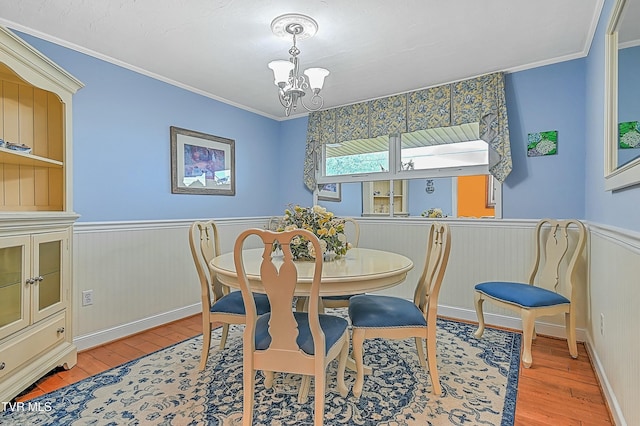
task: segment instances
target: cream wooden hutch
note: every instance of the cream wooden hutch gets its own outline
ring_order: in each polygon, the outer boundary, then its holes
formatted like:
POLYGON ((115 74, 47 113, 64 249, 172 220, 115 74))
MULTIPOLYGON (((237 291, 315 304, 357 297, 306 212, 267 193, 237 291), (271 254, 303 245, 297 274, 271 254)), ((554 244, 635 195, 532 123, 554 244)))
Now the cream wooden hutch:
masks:
POLYGON ((71 260, 72 226, 78 216, 73 212, 71 163, 72 153, 72 95, 84 85, 9 31, 0 27, 0 137, 4 142, 0 148, 0 401, 9 401, 56 366, 72 367, 77 362, 76 349, 72 342, 72 276, 71 260), (8 149, 6 142, 31 147, 30 153, 8 149))
POLYGON ((381 181, 363 182, 362 186, 363 208, 363 216, 408 216, 408 180, 393 180, 389 181, 383 180, 381 181))

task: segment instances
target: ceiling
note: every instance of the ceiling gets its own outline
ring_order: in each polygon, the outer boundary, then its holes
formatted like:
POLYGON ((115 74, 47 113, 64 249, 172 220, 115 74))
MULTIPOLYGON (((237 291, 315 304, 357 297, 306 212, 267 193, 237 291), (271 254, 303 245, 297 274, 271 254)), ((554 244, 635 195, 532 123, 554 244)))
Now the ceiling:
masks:
MULTIPOLYGON (((291 40, 279 38, 271 33, 270 22, 283 13, 303 13, 315 19, 320 27, 315 37, 298 42, 301 69, 317 66, 331 70, 322 93, 326 108, 338 106, 428 87, 498 71, 510 72, 587 56, 604 0, 463 0, 453 1, 431 0, 242 0, 0 0, 0 24, 54 42, 247 110, 278 120, 285 118, 267 63, 274 59, 287 59, 291 40)), ((307 112, 298 110, 293 117, 307 112)))

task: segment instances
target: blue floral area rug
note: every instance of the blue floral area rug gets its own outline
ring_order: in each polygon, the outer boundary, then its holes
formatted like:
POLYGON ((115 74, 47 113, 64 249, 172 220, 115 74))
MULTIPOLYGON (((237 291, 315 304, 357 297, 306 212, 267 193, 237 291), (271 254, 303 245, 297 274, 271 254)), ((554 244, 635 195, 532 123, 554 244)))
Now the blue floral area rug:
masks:
MULTIPOLYGON (((433 395, 430 375, 419 366, 414 340, 394 341, 375 339, 365 341, 365 362, 373 368, 373 375, 366 376, 362 396, 356 400, 350 392, 346 398, 340 396, 335 387, 336 360, 329 367, 325 411, 325 425, 513 425, 519 368, 520 334, 487 328, 482 339, 473 338, 474 325, 439 318, 437 331, 438 365, 443 392, 442 396, 433 395)), ((226 349, 217 351, 220 331, 214 330, 212 348, 206 370, 202 372, 198 369, 201 352, 202 336, 190 339, 30 401, 20 409, 0 411, 0 425, 239 425, 242 419, 242 327, 231 326, 226 349)), ((276 374, 275 386, 265 390, 262 374, 258 372, 256 382, 254 425, 313 425, 313 386, 306 403, 300 405, 296 399, 301 376, 276 374)), ((346 381, 350 388, 355 381, 355 373, 347 370, 346 381)))

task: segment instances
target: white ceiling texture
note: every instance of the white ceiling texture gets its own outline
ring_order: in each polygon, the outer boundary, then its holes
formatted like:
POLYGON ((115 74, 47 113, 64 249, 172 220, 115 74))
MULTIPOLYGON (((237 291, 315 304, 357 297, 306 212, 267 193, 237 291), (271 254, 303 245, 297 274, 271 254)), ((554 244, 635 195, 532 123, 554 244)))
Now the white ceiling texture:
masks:
MULTIPOLYGON (((586 56, 605 0, 304 0, 0 0, 0 24, 74 49, 204 95, 277 120, 285 118, 267 63, 274 59, 287 59, 291 40, 279 38, 272 34, 270 24, 275 17, 289 12, 308 15, 317 21, 319 28, 314 38, 298 41, 300 68, 323 67, 331 70, 322 93, 328 108, 425 88, 497 71, 511 72, 586 56)), ((307 112, 299 108, 293 117, 307 112)))

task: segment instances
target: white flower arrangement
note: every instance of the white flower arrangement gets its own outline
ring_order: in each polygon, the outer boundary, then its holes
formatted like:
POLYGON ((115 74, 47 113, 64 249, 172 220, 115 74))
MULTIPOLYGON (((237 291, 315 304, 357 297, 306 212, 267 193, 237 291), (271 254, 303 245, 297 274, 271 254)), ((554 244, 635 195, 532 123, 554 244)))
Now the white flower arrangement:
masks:
POLYGON ((447 217, 440 208, 431 208, 421 213, 421 216, 429 218, 440 218, 447 217))
MULTIPOLYGON (((339 257, 344 255, 352 246, 348 241, 344 232, 345 227, 343 219, 336 218, 333 213, 327 211, 326 208, 316 205, 312 207, 303 207, 296 205, 285 210, 284 216, 278 225, 276 230, 280 232, 298 229, 305 229, 314 233, 319 238, 323 257, 339 257)), ((316 255, 314 251, 312 243, 301 237, 297 237, 292 241, 290 246, 295 259, 306 260, 310 260, 315 259, 316 255)))

